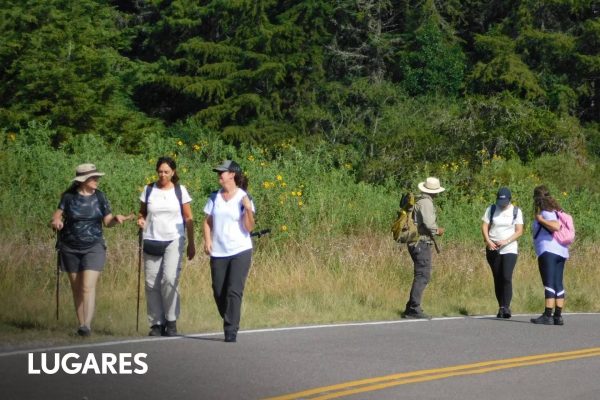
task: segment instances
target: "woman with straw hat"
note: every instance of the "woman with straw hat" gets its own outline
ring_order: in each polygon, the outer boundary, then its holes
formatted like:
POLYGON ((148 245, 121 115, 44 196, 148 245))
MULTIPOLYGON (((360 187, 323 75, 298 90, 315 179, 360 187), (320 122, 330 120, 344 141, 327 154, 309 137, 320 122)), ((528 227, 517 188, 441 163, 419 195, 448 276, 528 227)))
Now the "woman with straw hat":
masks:
POLYGON ((123 222, 129 218, 122 215, 113 215, 107 198, 98 188, 99 178, 105 174, 98 171, 93 163, 80 164, 76 169, 76 175, 71 185, 62 195, 57 209, 52 216, 51 226, 59 232, 58 248, 60 257, 60 267, 62 271, 67 272, 72 289, 76 313, 79 325, 77 332, 80 336, 89 336, 91 332, 91 325, 95 308, 96 285, 106 260, 106 248, 102 227, 110 227, 123 222))

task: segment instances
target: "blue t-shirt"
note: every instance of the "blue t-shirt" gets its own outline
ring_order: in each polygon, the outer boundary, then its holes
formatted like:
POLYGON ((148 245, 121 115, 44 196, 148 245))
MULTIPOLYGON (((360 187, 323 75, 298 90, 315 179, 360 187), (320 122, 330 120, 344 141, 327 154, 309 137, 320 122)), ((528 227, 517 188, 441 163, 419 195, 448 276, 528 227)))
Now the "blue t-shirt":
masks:
MULTIPOLYGON (((569 254, 568 247, 562 245, 555 240, 551 232, 544 228, 534 219, 532 226, 532 233, 534 236, 534 245, 537 257, 545 252, 549 252, 560 256, 567 259, 569 258, 569 254)), ((555 212, 542 210, 541 214, 544 219, 548 221, 557 221, 558 218, 555 212)))
POLYGON ((59 209, 63 210, 64 222, 64 226, 60 233, 60 237, 61 243, 69 247, 77 249, 85 249, 103 241, 102 222, 104 217, 112 213, 110 205, 103 194, 96 190, 95 193, 89 196, 84 196, 78 193, 64 193, 58 206, 59 209))

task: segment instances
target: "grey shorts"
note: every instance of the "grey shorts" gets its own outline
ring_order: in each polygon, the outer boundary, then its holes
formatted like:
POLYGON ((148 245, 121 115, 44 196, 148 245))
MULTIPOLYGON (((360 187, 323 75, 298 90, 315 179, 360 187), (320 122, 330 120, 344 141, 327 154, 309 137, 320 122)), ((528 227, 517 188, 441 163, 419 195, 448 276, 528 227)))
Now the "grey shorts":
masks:
POLYGON ((60 259, 61 269, 63 272, 76 273, 86 270, 102 271, 106 260, 106 246, 102 243, 98 243, 93 246, 83 250, 71 248, 65 245, 62 245, 60 251, 60 259))

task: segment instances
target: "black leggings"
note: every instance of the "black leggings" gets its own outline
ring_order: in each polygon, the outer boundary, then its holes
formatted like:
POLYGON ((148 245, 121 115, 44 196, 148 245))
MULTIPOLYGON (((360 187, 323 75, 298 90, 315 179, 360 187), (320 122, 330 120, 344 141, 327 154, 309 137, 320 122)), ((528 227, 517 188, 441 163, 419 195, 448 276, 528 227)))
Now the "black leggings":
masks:
POLYGON ((563 276, 565 263, 566 259, 556 254, 548 252, 543 252, 538 258, 538 265, 544 287, 545 297, 547 299, 554 299, 552 298, 560 299, 565 297, 565 292, 563 284, 563 276))
POLYGON ((486 258, 493 274, 495 293, 499 307, 510 307, 512 296, 512 276, 517 260, 517 254, 512 253, 504 254, 499 254, 499 251, 486 249, 486 258))

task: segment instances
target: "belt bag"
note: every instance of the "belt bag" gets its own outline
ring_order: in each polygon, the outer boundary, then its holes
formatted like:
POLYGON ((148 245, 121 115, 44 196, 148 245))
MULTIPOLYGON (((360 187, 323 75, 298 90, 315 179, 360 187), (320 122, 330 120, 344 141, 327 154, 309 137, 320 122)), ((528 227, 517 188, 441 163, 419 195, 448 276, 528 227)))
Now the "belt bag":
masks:
POLYGON ((144 253, 155 256, 164 256, 166 249, 173 241, 163 241, 144 239, 143 242, 143 249, 144 253))

